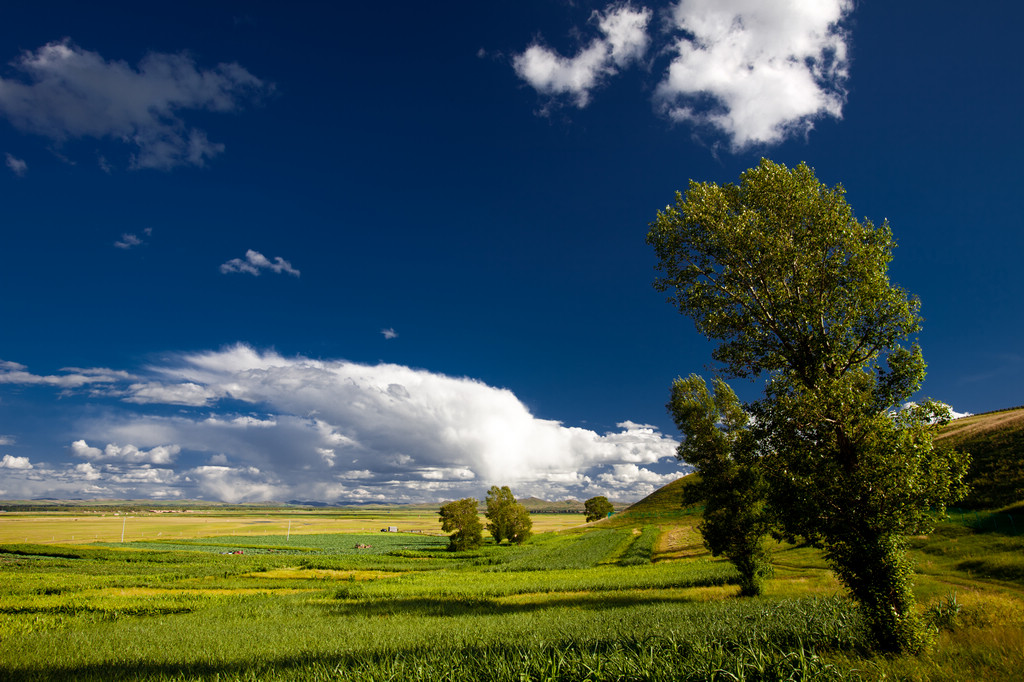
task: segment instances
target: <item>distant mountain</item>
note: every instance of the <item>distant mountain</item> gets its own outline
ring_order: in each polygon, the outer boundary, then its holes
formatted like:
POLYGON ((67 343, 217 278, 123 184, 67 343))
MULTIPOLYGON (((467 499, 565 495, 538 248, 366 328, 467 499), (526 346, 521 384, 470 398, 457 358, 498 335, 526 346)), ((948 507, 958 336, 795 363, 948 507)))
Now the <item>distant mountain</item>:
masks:
POLYGON ((1024 501, 1024 406, 1006 410, 967 417, 955 420, 942 428, 937 440, 968 452, 972 455, 972 463, 968 476, 972 489, 967 498, 956 505, 971 508, 999 508, 1024 501))
POLYGON ((516 500, 523 505, 530 513, 584 513, 584 503, 574 499, 569 499, 562 501, 547 501, 532 496, 527 498, 520 499, 516 500))

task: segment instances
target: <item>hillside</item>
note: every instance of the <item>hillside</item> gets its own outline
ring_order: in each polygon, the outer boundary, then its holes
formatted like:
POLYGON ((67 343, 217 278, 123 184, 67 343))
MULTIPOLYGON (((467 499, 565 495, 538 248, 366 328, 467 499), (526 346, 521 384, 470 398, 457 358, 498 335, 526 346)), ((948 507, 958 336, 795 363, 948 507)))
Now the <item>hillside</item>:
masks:
POLYGON ((971 453, 973 459, 968 479, 973 488, 961 505, 972 508, 1000 508, 1024 500, 1024 407, 957 419, 944 427, 937 440, 971 453))
POLYGON ((697 480, 696 475, 688 474, 660 488, 641 500, 608 518, 594 523, 601 527, 616 527, 633 524, 640 524, 664 521, 677 522, 685 516, 700 515, 700 504, 686 503, 686 489, 697 480))

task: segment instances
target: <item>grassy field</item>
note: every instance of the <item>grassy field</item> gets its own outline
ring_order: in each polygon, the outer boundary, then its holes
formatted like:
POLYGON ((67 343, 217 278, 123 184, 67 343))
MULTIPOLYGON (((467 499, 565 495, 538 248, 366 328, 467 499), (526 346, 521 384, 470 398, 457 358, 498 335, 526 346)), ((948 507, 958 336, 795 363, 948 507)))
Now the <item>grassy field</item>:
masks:
MULTIPOLYGON (((399 531, 441 535, 441 529, 437 510, 397 508, 361 510, 353 509, 313 512, 282 509, 247 512, 206 510, 188 511, 134 511, 130 512, 77 510, 54 512, 0 512, 0 543, 20 542, 42 544, 76 544, 100 542, 120 542, 123 536, 125 542, 158 539, 191 539, 223 535, 266 536, 284 535, 289 536, 340 533, 373 533, 394 525, 399 531)), ((533 514, 534 532, 542 533, 583 525, 584 514, 545 514, 533 514)))
POLYGON ((461 554, 447 553, 434 513, 394 510, 393 514, 344 517, 344 513, 241 512, 111 515, 2 514, 0 527, 0 680, 828 680, 1024 680, 1024 537, 980 530, 955 518, 913 542, 920 606, 939 634, 936 648, 920 657, 874 657, 867 651, 860 617, 814 548, 779 546, 765 597, 739 600, 732 566, 707 556, 694 529, 699 510, 678 511, 685 479, 623 514, 579 528, 580 516, 533 515, 541 532, 523 546, 493 546, 461 554), (379 533, 387 524, 422 532, 379 533), (120 543, 120 523, 126 527, 126 543, 120 543))

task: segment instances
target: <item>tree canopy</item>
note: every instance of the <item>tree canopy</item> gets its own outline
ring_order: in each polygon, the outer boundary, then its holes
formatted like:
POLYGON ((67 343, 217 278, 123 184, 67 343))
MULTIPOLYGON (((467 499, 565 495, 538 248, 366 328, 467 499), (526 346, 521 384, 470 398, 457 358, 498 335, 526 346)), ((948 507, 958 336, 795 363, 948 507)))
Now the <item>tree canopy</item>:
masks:
POLYGON ((507 539, 513 543, 520 544, 529 538, 531 534, 532 524, 528 511, 522 504, 518 503, 508 486, 492 486, 488 491, 486 499, 487 510, 485 515, 488 519, 487 529, 498 544, 507 539))
POLYGON ((439 512, 443 531, 452 533, 449 539, 449 549, 453 551, 462 551, 479 547, 483 542, 482 534, 483 528, 478 515, 478 501, 473 498, 465 498, 457 501, 450 502, 442 506, 439 512))
POLYGON ((925 642, 910 590, 911 567, 905 555, 905 534, 928 530, 930 507, 939 509, 962 494, 967 456, 933 444, 934 424, 949 416, 939 404, 927 401, 907 410, 901 406, 919 390, 926 371, 921 349, 911 337, 920 330, 919 301, 888 280, 888 267, 895 244, 887 221, 878 226, 855 218, 841 186, 828 187, 803 163, 792 170, 765 159, 741 175, 739 185, 690 182, 685 197, 677 192, 675 204, 659 212, 648 233, 662 272, 655 284, 682 313, 691 317, 702 334, 718 343, 712 354, 728 377, 766 377, 765 398, 749 405, 768 483, 768 501, 784 532, 819 543, 836 573, 863 607, 879 646, 891 650, 919 649, 925 642))
POLYGON ((595 496, 585 501, 584 507, 587 523, 605 518, 615 510, 610 501, 604 496, 595 496))
POLYGON ((706 546, 714 556, 725 555, 737 568, 741 577, 741 593, 747 597, 762 593, 763 579, 772 573, 772 569, 765 541, 771 527, 770 517, 765 507, 767 489, 755 436, 749 426, 750 419, 732 389, 721 379, 714 379, 714 393, 710 393, 703 378, 692 375, 674 382, 668 408, 684 438, 677 450, 677 458, 694 465, 699 480, 687 489, 687 500, 705 502, 703 519, 698 528, 706 546))

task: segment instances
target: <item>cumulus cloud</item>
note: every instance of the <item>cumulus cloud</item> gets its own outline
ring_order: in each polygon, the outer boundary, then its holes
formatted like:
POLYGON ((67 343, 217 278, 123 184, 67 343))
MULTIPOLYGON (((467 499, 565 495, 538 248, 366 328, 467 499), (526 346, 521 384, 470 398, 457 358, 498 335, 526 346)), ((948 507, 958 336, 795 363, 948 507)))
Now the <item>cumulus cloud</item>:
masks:
POLYGON ((385 339, 390 340, 398 337, 400 335, 392 328, 388 328, 386 329, 382 329, 381 332, 385 339))
POLYGON ((245 273, 257 276, 264 270, 268 270, 277 274, 284 273, 290 274, 296 277, 300 277, 300 271, 292 267, 291 263, 278 256, 272 262, 259 252, 250 249, 246 251, 245 259, 236 258, 224 263, 220 267, 220 272, 224 274, 237 273, 245 273))
POLYGON ((18 457, 5 454, 0 462, 0 468, 13 469, 32 469, 33 467, 28 457, 18 457))
MULTIPOLYGON (((655 107, 670 119, 716 130, 725 135, 736 151, 757 144, 775 144, 793 134, 806 134, 820 117, 841 117, 848 75, 847 34, 842 25, 852 10, 852 0, 795 0, 783 3, 769 3, 758 0, 678 0, 665 14, 665 32, 657 36, 656 53, 670 56, 667 71, 660 75, 654 98, 655 107)), ((613 4, 597 17, 602 36, 572 58, 564 58, 535 43, 514 59, 515 73, 546 96, 568 95, 581 107, 589 102, 591 91, 606 77, 641 57, 648 50, 647 26, 651 11, 613 4)))
POLYGON ((619 499, 636 499, 649 492, 660 475, 667 481, 683 473, 673 459, 678 443, 649 425, 626 421, 603 433, 535 417, 511 391, 465 377, 453 377, 395 364, 366 365, 347 361, 288 357, 239 345, 221 350, 180 355, 127 376, 145 375, 109 388, 99 398, 118 399, 122 407, 90 414, 78 421, 70 455, 94 469, 64 470, 60 480, 89 473, 91 486, 107 490, 152 491, 160 484, 172 487, 176 495, 229 501, 286 500, 423 502, 482 494, 491 484, 511 485, 518 495, 562 499, 612 493, 619 499), (132 404, 146 405, 145 412, 127 407, 132 404))
POLYGON ((674 55, 668 73, 656 91, 660 106, 673 119, 711 125, 725 133, 737 150, 758 143, 777 143, 790 134, 808 131, 818 116, 841 117, 848 68, 845 32, 839 27, 852 8, 850 0, 800 0, 784 3, 766 3, 755 0, 680 0, 672 14, 672 26, 680 34, 672 48, 674 55))
POLYGON ((11 153, 6 153, 6 166, 19 177, 24 176, 27 171, 27 164, 24 160, 14 157, 11 153))
POLYGON ((638 10, 629 5, 608 6, 604 13, 595 11, 590 17, 602 35, 569 59, 536 42, 514 58, 513 65, 517 75, 545 95, 571 95, 579 108, 588 105, 591 93, 605 77, 615 74, 618 70, 643 57, 650 43, 646 29, 652 15, 651 11, 645 8, 638 10))
POLYGON ((88 445, 85 440, 77 440, 72 443, 71 447, 73 455, 92 461, 112 461, 136 464, 142 463, 157 464, 170 464, 182 449, 177 445, 157 446, 145 452, 132 444, 121 446, 111 443, 102 450, 88 445))
POLYGON ((124 61, 108 59, 65 40, 46 44, 34 51, 27 51, 10 64, 21 78, 0 78, 0 111, 17 129, 49 138, 59 143, 76 138, 108 138, 132 145, 131 168, 167 169, 182 165, 200 166, 224 150, 224 144, 210 141, 205 131, 187 125, 183 113, 196 110, 227 112, 240 109, 245 102, 273 88, 236 63, 222 63, 213 68, 200 68, 188 54, 149 53, 134 68, 124 61))

